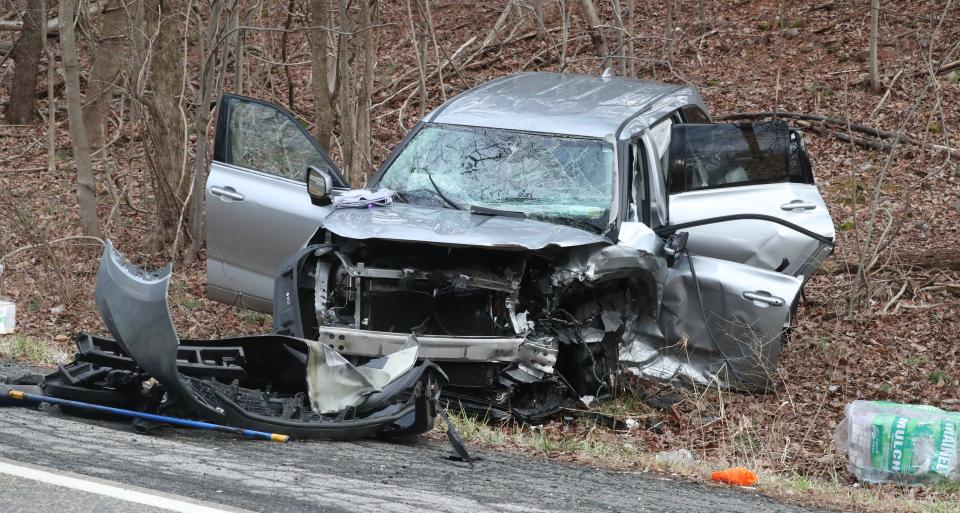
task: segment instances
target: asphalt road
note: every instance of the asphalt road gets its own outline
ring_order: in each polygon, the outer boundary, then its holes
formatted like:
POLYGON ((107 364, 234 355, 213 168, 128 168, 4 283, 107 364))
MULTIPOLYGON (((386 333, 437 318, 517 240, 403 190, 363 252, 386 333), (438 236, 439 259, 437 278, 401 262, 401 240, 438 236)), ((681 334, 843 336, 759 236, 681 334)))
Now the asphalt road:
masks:
POLYGON ((644 473, 613 472, 485 450, 474 468, 446 459, 451 452, 445 443, 421 440, 404 443, 367 441, 357 443, 307 442, 275 443, 172 428, 148 435, 137 434, 125 423, 69 417, 53 407, 34 408, 0 407, 0 511, 215 511, 434 511, 476 513, 488 511, 592 511, 801 513, 815 510, 782 504, 756 493, 715 486, 706 486, 644 473))

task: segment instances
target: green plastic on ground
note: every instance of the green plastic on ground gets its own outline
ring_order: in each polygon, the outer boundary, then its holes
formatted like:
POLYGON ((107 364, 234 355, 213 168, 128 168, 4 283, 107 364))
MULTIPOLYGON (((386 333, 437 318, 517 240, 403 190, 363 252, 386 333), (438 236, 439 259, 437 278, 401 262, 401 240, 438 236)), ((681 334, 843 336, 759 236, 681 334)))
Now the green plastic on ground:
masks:
POLYGON ((855 401, 846 407, 846 418, 838 427, 835 439, 839 449, 848 452, 848 469, 861 480, 872 482, 924 483, 941 479, 960 480, 958 472, 958 435, 960 431, 960 414, 941 410, 932 406, 910 405, 878 401, 855 401))

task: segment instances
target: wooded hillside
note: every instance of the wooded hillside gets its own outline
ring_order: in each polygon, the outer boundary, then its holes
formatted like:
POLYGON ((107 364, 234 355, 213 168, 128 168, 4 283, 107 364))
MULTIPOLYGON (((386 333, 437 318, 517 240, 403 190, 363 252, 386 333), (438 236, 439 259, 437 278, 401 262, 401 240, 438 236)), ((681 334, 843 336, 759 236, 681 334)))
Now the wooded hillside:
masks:
MULTIPOLYGON (((827 267, 807 286, 790 345, 782 357, 777 392, 759 396, 700 390, 679 392, 678 402, 663 410, 637 400, 656 395, 657 385, 642 383, 614 408, 648 427, 622 434, 576 425, 553 425, 545 431, 555 439, 596 439, 649 452, 687 447, 700 459, 745 464, 776 473, 851 482, 829 439, 846 403, 857 398, 928 404, 960 411, 960 100, 960 2, 949 0, 668 0, 512 0, 481 3, 439 0, 287 0, 272 2, 257 0, 7 0, 0 9, 0 292, 19 305, 17 344, 0 339, 0 353, 50 364, 71 350, 67 337, 82 329, 101 330, 93 302, 93 281, 103 237, 111 239, 138 263, 177 262, 171 306, 182 337, 268 332, 270 318, 204 298, 203 185, 211 156, 217 97, 226 91, 280 103, 298 115, 356 185, 361 185, 421 116, 455 94, 499 76, 530 70, 599 74, 609 66, 615 74, 697 86, 716 120, 782 118, 805 131, 816 179, 836 223, 839 245, 827 267)), ((608 458, 607 465, 643 466, 635 460, 608 458)), ((552 455, 589 460, 587 456, 559 449, 552 455)))

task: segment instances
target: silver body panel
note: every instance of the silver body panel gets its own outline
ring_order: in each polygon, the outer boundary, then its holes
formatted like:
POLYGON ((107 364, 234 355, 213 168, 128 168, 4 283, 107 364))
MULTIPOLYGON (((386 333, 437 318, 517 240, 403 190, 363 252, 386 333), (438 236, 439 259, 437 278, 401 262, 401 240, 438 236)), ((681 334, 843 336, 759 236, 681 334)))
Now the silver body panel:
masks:
POLYGON ((616 133, 624 120, 654 105, 657 101, 684 88, 673 84, 619 78, 607 79, 595 76, 549 73, 521 73, 485 84, 452 99, 424 119, 429 122, 595 137, 602 138, 616 133))
MULTIPOLYGON (((669 200, 670 222, 676 224, 703 219, 706 213, 709 217, 752 213, 773 216, 804 227, 828 238, 835 237, 833 221, 816 186, 797 183, 775 183, 694 191, 671 195, 669 200), (788 209, 790 204, 802 204, 809 208, 788 209)), ((761 220, 738 220, 686 229, 690 234, 688 248, 693 253, 745 264, 768 270, 777 270, 792 275, 800 273, 808 262, 822 260, 821 243, 785 226, 761 220), (781 268, 785 258, 789 263, 785 268, 781 268)))
POLYGON ((637 368, 642 374, 662 380, 686 377, 705 385, 713 384, 725 370, 745 388, 763 388, 769 381, 783 345, 783 329, 789 318, 790 310, 803 282, 798 278, 749 266, 701 256, 682 256, 667 272, 659 318, 639 317, 636 323, 628 324, 619 358, 625 365, 637 368), (696 274, 696 281, 691 270, 691 260, 696 274), (750 299, 756 297, 765 298, 761 301, 750 299))
POLYGON ((527 219, 473 214, 468 211, 445 208, 429 208, 400 204, 394 204, 386 208, 341 209, 334 212, 323 220, 323 228, 343 237, 360 240, 378 239, 411 242, 434 243, 456 246, 468 246, 536 250, 549 246, 568 247, 605 242, 603 237, 573 227, 527 219))
MULTIPOLYGON (((214 161, 207 184, 209 291, 219 300, 241 297, 242 303, 263 311, 269 308, 275 272, 284 260, 306 245, 319 227, 346 238, 533 251, 549 248, 602 248, 612 243, 638 252, 646 272, 658 278, 654 295, 659 303, 647 311, 622 312, 626 320, 619 360, 638 372, 661 380, 681 376, 705 384, 716 383, 721 372, 747 386, 764 386, 783 344, 784 331, 801 287, 833 248, 783 226, 766 221, 734 221, 690 228, 687 247, 693 256, 679 255, 674 266, 667 268, 663 241, 651 228, 731 214, 760 214, 777 217, 832 239, 834 235, 832 219, 815 185, 795 183, 736 186, 668 195, 665 171, 659 157, 664 152, 651 137, 649 128, 685 106, 707 108, 694 88, 654 82, 547 73, 527 73, 496 80, 459 95, 426 116, 423 123, 442 123, 602 138, 615 143, 618 167, 627 161, 622 150, 637 141, 646 149, 649 185, 650 226, 628 217, 616 201, 611 213, 616 219, 617 241, 572 227, 520 218, 478 215, 447 208, 417 208, 400 204, 377 208, 333 210, 311 204, 303 184, 214 161), (214 194, 211 189, 229 187, 243 196, 241 200, 214 194), (788 208, 792 202, 805 207, 788 208)), ((474 362, 517 361, 525 339, 518 337, 420 337, 421 354, 429 359, 474 362)), ((400 348, 407 335, 321 325, 320 338, 350 355, 379 356, 400 348)), ((622 169, 616 171, 619 196, 622 169)), ((381 169, 389 165, 402 143, 381 169)))
POLYGON ((305 184, 213 161, 205 189, 205 199, 207 211, 207 274, 208 286, 216 299, 232 303, 239 302, 246 307, 269 313, 272 301, 275 277, 282 262, 305 245, 332 208, 312 205, 308 197, 305 184), (228 188, 243 197, 239 200, 212 193, 213 188, 228 188))

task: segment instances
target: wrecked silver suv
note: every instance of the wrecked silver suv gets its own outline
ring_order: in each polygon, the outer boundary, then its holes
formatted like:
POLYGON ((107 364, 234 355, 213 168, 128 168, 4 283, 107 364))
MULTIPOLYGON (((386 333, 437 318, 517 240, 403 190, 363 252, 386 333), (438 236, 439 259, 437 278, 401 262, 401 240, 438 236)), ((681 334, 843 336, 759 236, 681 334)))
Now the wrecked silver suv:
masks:
POLYGON ((220 102, 214 158, 206 188, 208 215, 208 293, 217 299, 273 313, 274 333, 320 341, 358 363, 398 351, 413 332, 419 340, 419 355, 439 365, 450 379, 444 393, 465 405, 534 420, 557 411, 565 398, 602 397, 620 370, 662 380, 678 378, 751 390, 768 388, 802 287, 833 249, 833 222, 816 187, 800 134, 783 123, 715 124, 694 88, 627 79, 529 72, 489 82, 451 99, 422 120, 384 162, 367 187, 395 191, 392 205, 335 209, 329 201, 350 187, 327 156, 290 114, 274 105, 229 94, 220 102))

